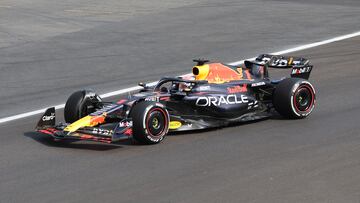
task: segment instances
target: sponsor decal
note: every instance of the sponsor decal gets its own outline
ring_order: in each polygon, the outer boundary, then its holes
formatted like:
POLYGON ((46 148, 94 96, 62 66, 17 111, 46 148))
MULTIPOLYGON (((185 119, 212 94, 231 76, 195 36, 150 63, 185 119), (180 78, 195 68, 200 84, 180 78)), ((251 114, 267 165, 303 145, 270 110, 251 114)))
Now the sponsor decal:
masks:
POLYGON ((295 75, 298 74, 307 73, 311 71, 311 66, 307 66, 309 67, 295 68, 294 69, 293 67, 292 72, 291 74, 295 75))
POLYGON ((178 121, 170 121, 169 125, 169 129, 177 129, 181 127, 182 125, 182 123, 178 121))
POLYGON ((242 85, 232 86, 234 87, 228 87, 227 89, 228 93, 234 94, 235 93, 247 92, 247 86, 245 83, 244 85, 240 86, 242 85))
POLYGON ((55 113, 51 113, 51 115, 49 116, 44 116, 42 117, 42 121, 49 121, 54 119, 55 117, 55 113))
POLYGON ((270 66, 282 67, 298 65, 303 64, 303 60, 305 59, 300 58, 288 57, 290 58, 280 56, 280 58, 276 58, 279 56, 275 56, 269 55, 267 56, 263 56, 260 58, 256 58, 257 62, 262 62, 260 63, 265 64, 269 62, 272 58, 273 57, 275 57, 271 64, 268 65, 270 66))
POLYGON ((159 97, 151 96, 153 97, 149 97, 145 98, 145 101, 153 101, 158 102, 159 101, 159 97))
POLYGON ((230 94, 232 95, 222 96, 215 96, 199 97, 196 102, 196 105, 199 106, 219 106, 223 104, 230 105, 235 104, 248 103, 248 97, 244 95, 238 96, 234 94, 230 94))
POLYGON ((254 83, 250 86, 252 87, 255 87, 265 85, 265 82, 256 82, 258 83, 254 83))
POLYGON ((272 59, 269 57, 264 56, 261 58, 259 58, 260 61, 265 64, 266 63, 270 61, 272 59))
POLYGON ((205 91, 210 90, 210 86, 200 86, 199 89, 199 91, 205 91))
POLYGON ((133 121, 122 121, 119 123, 119 127, 132 127, 133 125, 133 121))
POLYGON ((279 67, 283 66, 287 66, 288 64, 288 60, 284 59, 276 59, 276 61, 275 59, 271 65, 272 66, 279 66, 279 67))
POLYGON ((258 101, 256 101, 248 103, 248 110, 251 109, 259 107, 259 105, 258 101))
POLYGON ((243 79, 242 71, 241 73, 240 73, 232 67, 219 63, 213 63, 209 64, 205 64, 205 65, 200 67, 196 65, 197 69, 201 70, 196 76, 196 80, 207 80, 209 84, 210 83, 216 83, 218 84, 234 80, 239 80, 243 79))
POLYGON ((107 135, 111 135, 113 134, 113 130, 110 130, 98 128, 93 128, 92 133, 94 134, 107 135))

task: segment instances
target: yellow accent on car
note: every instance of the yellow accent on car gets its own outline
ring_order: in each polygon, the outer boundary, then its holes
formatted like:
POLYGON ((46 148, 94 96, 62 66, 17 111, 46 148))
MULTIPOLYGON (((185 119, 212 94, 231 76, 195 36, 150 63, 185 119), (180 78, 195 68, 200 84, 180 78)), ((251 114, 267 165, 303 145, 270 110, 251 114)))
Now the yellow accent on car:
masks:
POLYGON ((177 129, 181 127, 182 125, 182 123, 178 121, 170 121, 169 128, 170 129, 177 129))
POLYGON ((80 128, 85 126, 89 126, 91 121, 92 116, 86 116, 82 118, 67 126, 64 130, 64 131, 73 132, 80 128))
POLYGON ((288 65, 292 65, 293 59, 293 57, 290 57, 288 64, 288 65))
POLYGON ((91 116, 89 115, 82 118, 67 126, 64 130, 65 131, 70 132, 74 132, 80 128, 83 127, 91 127, 95 126, 104 122, 105 118, 105 116, 104 115, 96 116, 91 116))
POLYGON ((206 65, 198 66, 194 66, 192 70, 193 74, 195 75, 195 79, 198 80, 205 80, 207 77, 209 73, 209 65, 205 64, 206 65))

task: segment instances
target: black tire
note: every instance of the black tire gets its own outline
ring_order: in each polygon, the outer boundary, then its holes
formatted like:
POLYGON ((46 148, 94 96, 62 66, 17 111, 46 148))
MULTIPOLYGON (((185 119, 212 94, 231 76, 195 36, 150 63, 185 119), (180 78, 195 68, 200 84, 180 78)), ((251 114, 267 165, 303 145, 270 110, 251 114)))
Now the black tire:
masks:
POLYGON ((279 83, 276 87, 273 98, 273 103, 275 110, 283 116, 287 118, 297 119, 307 117, 313 110, 315 106, 316 100, 316 96, 315 91, 312 85, 309 81, 303 79, 297 78, 286 78, 279 83))
POLYGON ((133 132, 133 138, 137 141, 142 144, 155 144, 160 142, 163 140, 169 129, 169 115, 167 111, 161 103, 143 101, 136 104, 132 109, 130 113, 130 117, 132 118, 133 124, 132 130, 133 132))
POLYGON ((65 105, 64 112, 64 117, 66 122, 68 123, 72 123, 89 114, 95 111, 95 103, 100 102, 101 102, 101 98, 92 91, 90 90, 79 90, 81 91, 74 92, 68 99, 65 105))

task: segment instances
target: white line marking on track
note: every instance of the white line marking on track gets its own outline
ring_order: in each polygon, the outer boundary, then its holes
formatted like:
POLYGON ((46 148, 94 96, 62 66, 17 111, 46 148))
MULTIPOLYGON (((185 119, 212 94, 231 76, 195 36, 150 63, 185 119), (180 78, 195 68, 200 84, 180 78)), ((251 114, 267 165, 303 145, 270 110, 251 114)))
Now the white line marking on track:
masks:
MULTIPOLYGON (((360 31, 353 33, 336 37, 330 39, 298 46, 293 48, 280 51, 271 53, 269 54, 278 55, 285 54, 312 48, 323 45, 328 44, 339 41, 355 37, 360 36, 360 31)), ((7 122, 16 120, 24 118, 43 113, 48 108, 44 108, 42 109, 41 109, 12 116, 1 118, 0 119, 0 124, 7 122)), ((119 90, 114 91, 100 95, 102 98, 106 98, 119 95, 138 90, 139 90, 143 87, 137 86, 133 86, 135 87, 131 87, 119 90)), ((230 65, 237 65, 241 64, 245 61, 243 60, 242 60, 230 63, 230 65)), ((54 107, 57 109, 61 109, 65 107, 65 104, 61 104, 54 107)), ((154 85, 159 81, 153 81, 155 82, 147 83, 149 85, 154 85)), ((256 58, 254 57, 255 58, 244 59, 247 60, 252 60, 256 58)), ((187 75, 189 74, 184 74, 187 75)))

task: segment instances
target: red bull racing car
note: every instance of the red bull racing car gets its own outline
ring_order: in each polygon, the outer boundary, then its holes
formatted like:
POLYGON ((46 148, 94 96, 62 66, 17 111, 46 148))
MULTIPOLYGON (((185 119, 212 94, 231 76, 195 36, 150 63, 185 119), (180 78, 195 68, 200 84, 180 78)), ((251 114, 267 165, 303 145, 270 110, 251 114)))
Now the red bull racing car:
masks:
POLYGON ((237 66, 219 63, 210 63, 206 60, 193 60, 198 63, 192 68, 192 77, 164 77, 154 87, 142 83, 138 84, 143 88, 139 92, 133 93, 129 98, 114 102, 104 102, 97 94, 90 90, 83 90, 75 92, 68 98, 64 110, 65 122, 55 124, 55 108, 48 108, 36 126, 37 131, 51 136, 57 140, 88 140, 109 143, 131 138, 143 144, 153 144, 161 142, 169 132, 196 130, 225 126, 232 123, 257 120, 272 116, 276 112, 289 119, 298 119, 307 117, 313 110, 315 105, 315 91, 313 86, 308 80, 310 74, 313 67, 306 58, 279 56, 263 54, 251 61, 245 61, 243 65, 237 66), (291 69, 290 77, 275 80, 269 79, 268 68, 278 68, 291 69))

